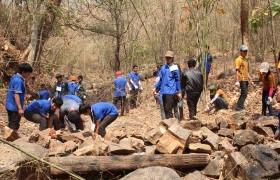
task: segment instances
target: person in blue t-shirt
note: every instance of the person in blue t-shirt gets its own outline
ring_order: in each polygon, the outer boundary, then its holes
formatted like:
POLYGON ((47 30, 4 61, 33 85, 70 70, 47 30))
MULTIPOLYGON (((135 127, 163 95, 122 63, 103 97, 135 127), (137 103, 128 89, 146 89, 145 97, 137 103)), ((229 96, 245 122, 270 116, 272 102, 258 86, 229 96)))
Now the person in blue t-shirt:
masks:
POLYGON ((115 88, 114 95, 113 103, 116 107, 119 101, 120 102, 121 108, 121 115, 124 115, 124 111, 127 103, 126 97, 126 93, 129 88, 129 85, 126 77, 122 75, 122 73, 121 71, 117 71, 116 74, 116 79, 114 79, 114 90, 115 88))
POLYGON ((200 54, 198 58, 199 65, 199 69, 201 69, 203 73, 204 71, 206 74, 206 86, 208 83, 208 78, 211 71, 212 71, 213 74, 213 72, 212 68, 213 58, 212 54, 209 51, 209 47, 207 44, 205 53, 204 55, 200 54), (204 64, 204 69, 202 69, 202 61, 201 63, 202 59, 204 64))
POLYGON ((82 104, 79 109, 80 114, 83 114, 91 116, 91 118, 95 125, 95 129, 94 132, 93 137, 95 140, 96 134, 103 136, 101 137, 104 137, 106 133, 106 132, 105 128, 118 118, 118 110, 113 104, 105 102, 100 102, 95 104, 94 103, 91 107, 89 104, 82 104))
POLYGON ((166 65, 163 65, 159 73, 159 81, 155 84, 154 89, 154 93, 156 93, 157 89, 160 89, 160 93, 162 94, 164 109, 166 117, 166 119, 173 118, 173 114, 172 110, 176 108, 178 100, 180 101, 182 99, 181 88, 180 75, 180 71, 178 65, 174 64, 174 53, 171 51, 167 51, 165 55, 166 61, 166 65))
POLYGON ((58 120, 59 114, 59 110, 60 108, 63 104, 63 100, 60 98, 56 98, 52 100, 52 102, 48 100, 38 100, 29 104, 25 110, 24 111, 24 117, 28 120, 32 122, 40 124, 39 126, 39 130, 42 131, 48 128, 52 128, 54 124, 54 129, 57 130, 61 129, 60 128, 59 123, 59 118, 58 120))
POLYGON ((133 66, 133 70, 134 71, 130 72, 129 77, 129 82, 130 88, 129 86, 130 96, 130 108, 132 109, 136 108, 137 104, 137 98, 139 90, 141 90, 142 91, 143 89, 141 85, 140 79, 141 77, 139 73, 138 72, 138 66, 136 65, 133 66))
POLYGON ((70 82, 68 82, 68 87, 70 96, 71 95, 77 95, 78 91, 78 85, 76 83, 77 79, 76 76, 71 76, 70 78, 70 82))
POLYGON ((26 91, 25 87, 25 83, 24 79, 26 79, 29 77, 33 70, 29 63, 24 63, 19 66, 18 73, 13 76, 10 81, 7 94, 6 101, 6 108, 8 115, 8 125, 4 127, 3 138, 11 141, 16 139, 20 137, 17 132, 20 126, 20 120, 22 116, 23 118, 24 113, 23 109, 24 103, 24 99, 26 91))
POLYGON ((44 100, 50 100, 51 95, 50 91, 46 90, 43 90, 38 93, 39 97, 39 99, 44 100))

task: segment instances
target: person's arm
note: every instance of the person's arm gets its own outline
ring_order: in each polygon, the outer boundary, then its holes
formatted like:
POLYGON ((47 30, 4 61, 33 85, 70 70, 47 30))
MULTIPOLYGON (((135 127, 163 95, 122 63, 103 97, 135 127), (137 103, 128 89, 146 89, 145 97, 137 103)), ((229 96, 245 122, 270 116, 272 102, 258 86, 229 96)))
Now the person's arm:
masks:
POLYGON ((59 118, 59 111, 61 110, 57 109, 56 109, 53 115, 50 116, 48 120, 48 128, 53 128, 54 115, 55 116, 58 118, 59 118))
POLYGON ((16 93, 14 96, 16 105, 17 105, 19 115, 22 117, 24 116, 24 113, 23 108, 20 101, 20 94, 16 93))
POLYGON ((101 120, 95 120, 95 125, 96 127, 94 132, 96 133, 94 134, 99 134, 99 132, 101 120))
POLYGON ((212 100, 211 99, 210 104, 213 104, 219 96, 219 94, 216 94, 212 100))
POLYGON ((159 89, 161 87, 162 79, 163 78, 162 75, 162 71, 160 70, 158 78, 158 80, 154 86, 153 92, 156 92, 156 89, 159 89))

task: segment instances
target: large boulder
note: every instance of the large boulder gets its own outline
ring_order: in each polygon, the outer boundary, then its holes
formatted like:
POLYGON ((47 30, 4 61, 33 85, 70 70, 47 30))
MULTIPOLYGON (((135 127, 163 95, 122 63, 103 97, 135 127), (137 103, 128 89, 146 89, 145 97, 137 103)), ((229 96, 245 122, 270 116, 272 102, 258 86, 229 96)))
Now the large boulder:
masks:
POLYGON ((159 180, 180 180, 180 176, 172 169, 166 167, 162 167, 157 166, 153 167, 141 168, 134 171, 125 176, 126 177, 121 178, 121 180, 159 180))
POLYGON ((264 141, 264 136, 260 135, 259 135, 255 132, 251 130, 239 130, 235 132, 234 139, 233 138, 234 145, 238 146, 238 148, 240 148, 246 145, 251 144, 256 144, 263 143, 264 141))
POLYGON ((202 127, 200 130, 202 131, 204 137, 205 137, 207 138, 203 140, 204 143, 210 145, 213 151, 214 150, 218 150, 219 137, 218 135, 214 133, 206 127, 202 127))

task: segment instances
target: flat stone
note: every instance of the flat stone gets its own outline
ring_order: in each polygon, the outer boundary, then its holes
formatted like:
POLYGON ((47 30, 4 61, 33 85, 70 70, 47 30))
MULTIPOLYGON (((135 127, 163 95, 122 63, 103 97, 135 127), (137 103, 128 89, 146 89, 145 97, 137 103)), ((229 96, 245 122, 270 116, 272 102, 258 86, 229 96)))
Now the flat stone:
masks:
POLYGON ((234 135, 233 131, 230 129, 223 128, 218 131, 218 135, 225 137, 231 138, 232 139, 234 135))
POLYGON ((209 178, 201 173, 201 172, 196 170, 196 171, 193 172, 188 174, 184 177, 183 176, 182 180, 210 180, 210 178, 209 178))
POLYGON ((204 137, 205 135, 206 139, 202 141, 209 145, 211 146, 212 150, 218 150, 219 137, 218 135, 214 133, 206 127, 202 127, 200 130, 202 131, 204 137))
POLYGON ((234 139, 233 138, 234 145, 239 147, 240 148, 246 145, 251 144, 256 144, 263 143, 264 141, 264 136, 260 135, 259 135, 255 132, 251 130, 239 130, 235 132, 234 139))
POLYGON ((160 120, 160 125, 166 126, 165 127, 166 129, 170 128, 174 123, 178 123, 179 122, 178 119, 174 118, 168 118, 170 119, 165 119, 161 121, 160 120))
POLYGON ((161 132, 159 128, 155 128, 145 133, 145 139, 154 145, 156 145, 159 140, 163 134, 161 132))
POLYGON ((280 141, 276 142, 270 143, 267 145, 279 154, 280 154, 280 141))
POLYGON ((211 122, 207 122, 206 125, 207 128, 214 132, 217 132, 219 130, 219 126, 217 125, 215 121, 209 121, 211 122))
POLYGON ((181 127, 179 123, 174 123, 168 130, 177 137, 184 143, 188 141, 190 136, 192 133, 192 131, 185 129, 182 127, 181 127))
POLYGON ((34 131, 33 132, 30 136, 28 142, 33 143, 39 144, 40 145, 45 148, 48 148, 50 143, 51 137, 49 135, 50 130, 48 129, 47 129, 43 131, 36 130, 34 131))
POLYGON ((234 119, 230 125, 230 128, 233 130, 237 130, 246 129, 246 121, 244 120, 234 119))
POLYGON ((260 126, 255 126, 254 125, 253 130, 259 134, 264 136, 267 137, 274 137, 274 133, 272 129, 270 127, 260 126))
POLYGON ((71 153, 77 149, 78 145, 73 141, 68 141, 64 143, 65 148, 65 152, 67 153, 71 153))
POLYGON ((137 151, 133 148, 132 147, 129 143, 123 144, 118 144, 110 142, 107 142, 109 146, 109 151, 111 154, 118 155, 126 155, 131 154, 136 152, 137 151))
POLYGON ((192 133, 189 139, 189 143, 201 143, 202 138, 203 140, 203 135, 202 131, 192 131, 192 133))
POLYGON ((157 180, 180 180, 180 176, 174 170, 170 168, 157 166, 153 166, 155 167, 140 168, 130 173, 121 179, 122 180, 137 180, 141 179, 142 180, 150 180, 148 179, 157 180))
POLYGON ((157 144, 157 151, 158 151, 165 154, 182 154, 184 151, 186 147, 187 142, 185 142, 183 143, 179 138, 174 135, 169 131, 168 131, 162 136, 157 144))
POLYGON ((224 162, 224 160, 222 158, 218 157, 216 158, 211 161, 210 162, 203 170, 202 173, 207 176, 210 177, 215 178, 219 178, 219 177, 221 173, 224 162))
POLYGON ((196 143, 191 143, 193 144, 189 144, 189 146, 190 152, 197 153, 206 153, 211 154, 212 150, 210 146, 206 144, 196 143))
POLYGON ((181 121, 180 123, 183 128, 188 129, 194 131, 200 130, 200 129, 202 125, 201 121, 199 120, 189 120, 187 121, 181 121))
POLYGON ((228 122, 227 121, 224 117, 219 116, 219 118, 218 116, 215 120, 216 124, 221 128, 219 129, 224 128, 228 128, 229 126, 228 122))
POLYGON ((79 133, 74 133, 62 134, 58 135, 58 140, 59 138, 62 142, 71 141, 72 141, 78 144, 80 144, 84 142, 85 138, 86 137, 84 137, 82 132, 77 132, 79 133))
POLYGON ((226 155, 224 151, 216 151, 212 153, 211 156, 213 159, 217 157, 221 157, 222 158, 226 155))
POLYGON ((155 154, 155 152, 157 148, 157 146, 155 145, 151 145, 153 146, 145 146, 145 153, 146 155, 150 155, 155 154))
POLYGON ((228 154, 229 154, 235 151, 237 148, 232 145, 227 139, 225 139, 219 143, 219 150, 225 151, 227 155, 228 154))

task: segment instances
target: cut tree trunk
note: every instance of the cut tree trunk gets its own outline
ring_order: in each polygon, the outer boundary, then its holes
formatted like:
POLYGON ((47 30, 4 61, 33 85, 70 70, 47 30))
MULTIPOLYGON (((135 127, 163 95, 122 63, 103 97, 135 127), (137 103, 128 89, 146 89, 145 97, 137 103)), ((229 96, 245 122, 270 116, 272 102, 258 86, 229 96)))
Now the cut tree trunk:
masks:
MULTIPOLYGON (((70 157, 53 157, 49 158, 49 162, 57 165, 68 171, 79 173, 84 173, 94 171, 113 171, 132 170, 145 167, 154 166, 159 166, 170 167, 178 169, 187 168, 204 167, 208 164, 210 159, 208 154, 187 154, 175 155, 177 154, 171 155, 163 154, 161 155, 139 155, 117 156, 92 156, 74 157, 68 158, 70 157)), ((51 174, 55 175, 64 174, 65 172, 59 170, 52 167, 50 169, 51 174)))
POLYGON ((249 47, 249 43, 248 30, 248 26, 249 10, 249 0, 241 0, 241 10, 240 14, 241 24, 241 30, 242 40, 242 44, 243 44, 249 47))

